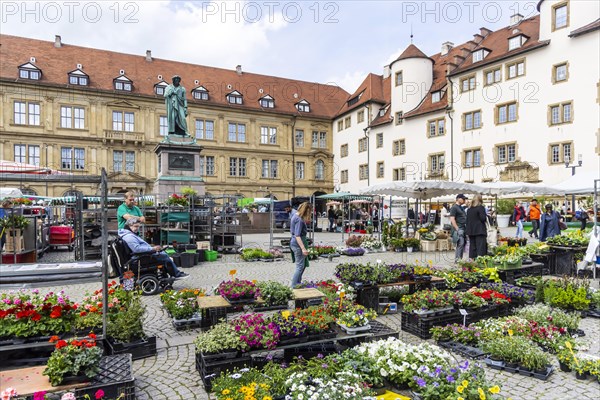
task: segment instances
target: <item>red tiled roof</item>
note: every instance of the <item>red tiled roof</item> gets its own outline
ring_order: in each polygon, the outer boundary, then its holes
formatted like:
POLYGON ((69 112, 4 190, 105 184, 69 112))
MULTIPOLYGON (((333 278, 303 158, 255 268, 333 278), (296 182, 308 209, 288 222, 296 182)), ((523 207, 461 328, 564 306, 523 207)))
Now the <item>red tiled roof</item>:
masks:
POLYGON ((0 34, 0 79, 10 81, 19 81, 18 66, 28 62, 32 56, 36 58, 35 65, 43 71, 42 81, 33 81, 33 84, 69 87, 67 73, 82 63, 83 70, 90 78, 88 89, 117 93, 113 89, 113 79, 120 75, 120 70, 124 70, 127 75, 133 82, 133 91, 124 93, 129 96, 157 97, 154 93, 154 85, 159 82, 159 73, 168 83, 174 74, 181 75, 183 85, 189 91, 197 86, 201 85, 210 91, 209 101, 194 100, 188 93, 189 104, 202 103, 246 110, 259 110, 272 113, 299 114, 294 104, 305 98, 310 104, 310 113, 300 113, 308 116, 332 119, 347 99, 348 93, 340 87, 245 72, 238 76, 237 71, 155 58, 146 62, 147 57, 64 44, 57 49, 52 42, 0 34), (244 105, 231 105, 227 103, 225 95, 233 90, 239 90, 244 96, 244 105), (275 99, 275 109, 262 109, 257 100, 267 94, 275 99), (200 80, 199 85, 195 85, 194 80, 200 80), (263 94, 259 93, 259 88, 263 88, 263 94))
POLYGON ((371 122, 370 127, 374 127, 383 125, 391 123, 393 121, 393 117, 391 115, 391 108, 389 103, 383 107, 387 107, 385 114, 383 116, 379 116, 379 115, 371 122))
POLYGON ((599 29, 600 29, 600 18, 592 22, 573 31, 569 34, 569 37, 575 37, 588 33, 595 31, 599 29))
POLYGON ((363 81, 355 92, 351 94, 341 106, 336 116, 337 117, 342 115, 362 106, 368 102, 375 102, 384 104, 390 100, 385 97, 384 93, 388 88, 384 86, 383 82, 385 81, 381 75, 370 73, 363 81), (361 95, 358 101, 348 107, 348 101, 354 98, 361 95))
POLYGON ((401 54, 398 58, 391 63, 390 66, 397 61, 412 58, 429 58, 428 56, 423 53, 420 49, 413 44, 410 44, 401 54))

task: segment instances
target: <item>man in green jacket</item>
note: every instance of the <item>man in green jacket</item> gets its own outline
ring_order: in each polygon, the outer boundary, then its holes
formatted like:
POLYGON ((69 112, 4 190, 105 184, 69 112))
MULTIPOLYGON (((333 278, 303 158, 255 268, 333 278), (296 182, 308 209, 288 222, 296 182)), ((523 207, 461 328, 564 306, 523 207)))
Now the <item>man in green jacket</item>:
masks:
POLYGON ((142 213, 140 209, 135 205, 135 196, 133 192, 126 192, 124 195, 124 203, 119 206, 117 212, 118 229, 124 229, 127 220, 137 216, 141 223, 145 223, 145 218, 142 213))

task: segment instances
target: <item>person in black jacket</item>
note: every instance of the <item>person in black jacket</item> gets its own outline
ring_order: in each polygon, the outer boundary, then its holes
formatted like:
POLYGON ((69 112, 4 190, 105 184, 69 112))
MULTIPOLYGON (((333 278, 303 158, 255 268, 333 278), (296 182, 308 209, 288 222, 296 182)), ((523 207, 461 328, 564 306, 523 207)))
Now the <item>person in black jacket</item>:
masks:
POLYGON ((486 220, 487 216, 481 195, 477 194, 473 198, 471 206, 467 211, 467 217, 465 234, 469 237, 469 258, 474 259, 479 256, 483 256, 487 255, 487 235, 486 220))

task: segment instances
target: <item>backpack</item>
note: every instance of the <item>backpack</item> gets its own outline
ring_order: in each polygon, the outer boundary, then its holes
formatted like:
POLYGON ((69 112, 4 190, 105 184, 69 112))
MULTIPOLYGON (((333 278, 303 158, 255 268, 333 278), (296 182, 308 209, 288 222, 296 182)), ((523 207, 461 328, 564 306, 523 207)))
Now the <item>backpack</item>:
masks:
POLYGON ((583 217, 583 211, 581 210, 577 210, 575 213, 575 217, 577 220, 581 220, 583 217))

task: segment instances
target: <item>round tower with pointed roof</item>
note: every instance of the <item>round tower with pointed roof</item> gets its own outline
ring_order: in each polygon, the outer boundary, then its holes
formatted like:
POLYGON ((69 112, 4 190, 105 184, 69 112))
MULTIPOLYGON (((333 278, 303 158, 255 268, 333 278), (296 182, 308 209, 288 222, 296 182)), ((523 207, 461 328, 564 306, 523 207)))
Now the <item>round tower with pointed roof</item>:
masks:
POLYGON ((414 44, 410 44, 402 53, 399 57, 390 64, 392 91, 391 89, 392 109, 394 118, 396 118, 398 112, 407 113, 416 107, 426 95, 430 89, 433 81, 433 60, 427 56, 414 44))

